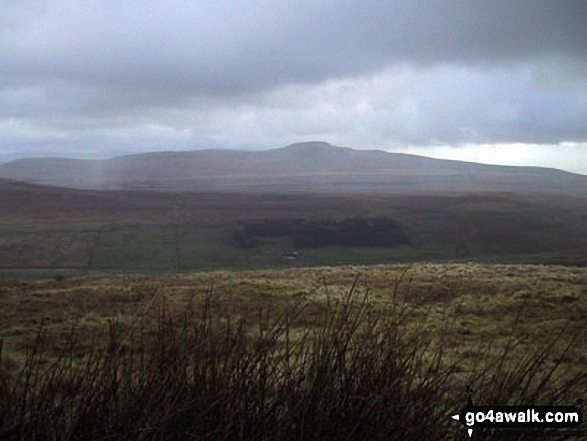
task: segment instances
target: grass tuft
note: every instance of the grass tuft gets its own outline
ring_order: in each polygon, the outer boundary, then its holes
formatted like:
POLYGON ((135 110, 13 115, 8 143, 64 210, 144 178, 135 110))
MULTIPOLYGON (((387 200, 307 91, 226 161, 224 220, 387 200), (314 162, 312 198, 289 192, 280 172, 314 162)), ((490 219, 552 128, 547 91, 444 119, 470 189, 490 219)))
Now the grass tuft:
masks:
MULTIPOLYGON (((562 361, 575 341, 569 342, 560 353, 555 353, 557 339, 541 351, 516 357, 516 340, 512 337, 502 350, 488 349, 475 365, 463 370, 460 361, 448 356, 450 340, 431 335, 409 320, 412 306, 405 302, 396 283, 392 301, 386 309, 373 309, 368 292, 359 290, 356 278, 346 296, 338 301, 330 299, 318 319, 314 316, 301 330, 295 326, 313 306, 301 301, 272 314, 270 303, 259 309, 256 320, 213 315, 211 288, 200 310, 191 305, 178 314, 160 302, 154 324, 149 317, 138 315, 123 322, 112 318, 107 323, 108 339, 94 338, 88 353, 80 357, 78 331, 72 326, 55 361, 46 361, 48 332, 41 324, 20 371, 13 375, 5 374, 0 343, 0 438, 4 440, 99 440, 112 439, 139 440, 185 439, 208 440, 417 440, 469 439, 460 425, 449 418, 465 404, 467 386, 473 390, 477 404, 571 404, 587 387, 587 374, 562 375, 562 361)), ((585 434, 559 431, 545 435, 529 432, 475 434, 478 439, 575 439, 585 434)))

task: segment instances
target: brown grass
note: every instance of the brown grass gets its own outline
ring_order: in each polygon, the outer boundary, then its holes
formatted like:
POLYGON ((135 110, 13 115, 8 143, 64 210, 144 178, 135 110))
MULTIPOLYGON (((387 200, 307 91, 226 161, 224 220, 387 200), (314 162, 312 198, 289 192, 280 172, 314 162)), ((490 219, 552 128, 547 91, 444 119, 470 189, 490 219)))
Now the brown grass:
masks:
MULTIPOLYGON (((466 403, 466 385, 473 387, 476 404, 572 404, 587 392, 584 334, 579 333, 586 309, 582 292, 587 281, 586 270, 558 267, 423 264, 419 265, 303 269, 193 275, 100 277, 31 283, 5 282, 0 284, 2 354, 0 366, 0 439, 293 439, 304 440, 337 439, 467 439, 465 431, 449 417, 466 403)), ((538 439, 538 433, 496 434, 477 432, 478 439, 538 439)), ((542 439, 576 439, 585 434, 558 431, 545 434, 542 439)))

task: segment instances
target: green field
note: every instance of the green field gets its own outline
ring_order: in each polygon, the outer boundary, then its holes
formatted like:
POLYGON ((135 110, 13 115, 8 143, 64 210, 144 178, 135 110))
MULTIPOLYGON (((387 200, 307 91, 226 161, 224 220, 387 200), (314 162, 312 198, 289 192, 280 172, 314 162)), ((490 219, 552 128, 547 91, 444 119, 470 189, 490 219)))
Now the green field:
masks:
POLYGON ((176 253, 176 248, 178 239, 175 226, 140 224, 135 225, 122 225, 112 232, 105 234, 101 234, 94 250, 90 270, 115 270, 119 271, 132 270, 144 270, 149 271, 158 270, 165 271, 178 269, 178 263, 176 253))
POLYGON ((14 206, 0 206, 0 278, 44 278, 53 276, 121 272, 193 272, 223 269, 283 268, 305 266, 385 263, 421 261, 457 261, 547 263, 585 266, 587 261, 587 202, 579 198, 501 194, 451 195, 359 194, 328 194, 197 193, 127 192, 90 192, 34 187, 20 191, 11 187, 6 197, 14 206), (329 245, 295 248, 295 236, 258 237, 254 246, 242 248, 235 240, 235 232, 247 226, 302 218, 310 225, 338 228, 351 219, 383 218, 398 223, 410 242, 393 246, 361 246, 329 245), (294 250, 298 252, 298 259, 290 260, 282 256, 294 250))
POLYGON ((103 225, 99 228, 73 223, 60 225, 59 229, 38 231, 42 227, 28 224, 19 231, 18 223, 13 223, 9 225, 11 231, 8 235, 6 226, 0 239, 0 274, 6 278, 47 278, 58 274, 69 275, 91 274, 98 272, 151 272, 202 271, 224 269, 281 268, 302 266, 362 264, 417 260, 425 255, 410 245, 401 245, 394 248, 329 246, 297 250, 300 256, 295 260, 288 260, 283 257, 284 251, 293 249, 291 243, 285 238, 273 238, 252 249, 238 249, 231 238, 232 230, 229 226, 218 228, 186 224, 163 224, 155 223, 103 225))

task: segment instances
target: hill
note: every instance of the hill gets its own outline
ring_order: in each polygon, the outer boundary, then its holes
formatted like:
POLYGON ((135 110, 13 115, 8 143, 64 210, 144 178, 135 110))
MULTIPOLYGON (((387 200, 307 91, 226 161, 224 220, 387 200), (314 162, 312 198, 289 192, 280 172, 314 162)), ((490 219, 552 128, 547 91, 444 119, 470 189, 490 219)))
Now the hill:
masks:
POLYGON ((587 177, 554 169, 534 167, 518 167, 498 166, 428 158, 414 155, 337 147, 321 142, 308 142, 266 151, 206 150, 179 152, 159 152, 129 155, 103 160, 90 160, 55 158, 26 158, 0 164, 0 177, 35 183, 85 189, 138 189, 142 188, 180 190, 342 191, 466 192, 479 191, 549 192, 571 194, 584 194, 587 190, 587 177))
POLYGON ((84 190, 38 185, 0 179, 0 277, 48 277, 58 273, 79 274, 108 271, 125 272, 197 271, 219 269, 281 268, 295 266, 362 264, 433 260, 554 263, 587 266, 587 204, 584 197, 497 193, 442 194, 388 193, 310 193, 123 190, 84 190))

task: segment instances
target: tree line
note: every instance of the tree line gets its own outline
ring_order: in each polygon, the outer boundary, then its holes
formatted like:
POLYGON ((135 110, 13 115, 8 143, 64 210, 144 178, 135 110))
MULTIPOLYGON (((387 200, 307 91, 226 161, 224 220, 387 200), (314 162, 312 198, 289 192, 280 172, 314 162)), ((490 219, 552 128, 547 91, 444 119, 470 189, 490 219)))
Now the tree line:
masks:
POLYGON ((311 248, 327 246, 374 247, 393 247, 410 243, 409 238, 397 221, 384 217, 376 218, 352 218, 339 221, 325 220, 286 219, 265 220, 255 223, 246 223, 239 226, 233 234, 235 243, 238 248, 252 248, 258 245, 262 239, 276 237, 290 237, 295 248, 311 248))

